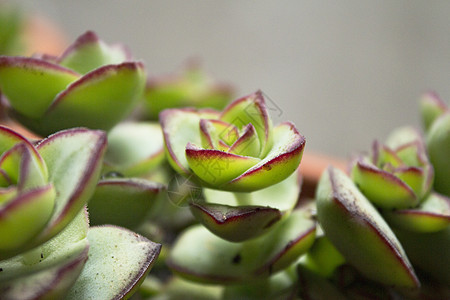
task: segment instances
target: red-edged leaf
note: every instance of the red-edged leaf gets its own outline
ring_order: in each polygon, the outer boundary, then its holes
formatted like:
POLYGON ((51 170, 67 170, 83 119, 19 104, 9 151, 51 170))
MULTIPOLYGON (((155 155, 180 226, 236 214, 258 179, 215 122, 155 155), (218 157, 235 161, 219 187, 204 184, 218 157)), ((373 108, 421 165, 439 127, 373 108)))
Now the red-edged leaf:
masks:
POLYGON ((185 154, 186 146, 189 142, 198 145, 202 144, 199 127, 200 120, 217 118, 219 114, 217 111, 211 110, 197 110, 189 108, 185 108, 183 109, 169 109, 162 111, 159 117, 161 126, 162 127, 167 157, 170 164, 177 172, 185 176, 189 176, 191 174, 185 154))
POLYGON ((260 162, 260 159, 251 157, 246 157, 224 152, 219 150, 203 149, 195 146, 189 143, 186 147, 186 156, 189 166, 193 173, 207 185, 214 188, 221 188, 223 184, 227 183, 234 179, 259 162, 260 162))
POLYGON ((80 74, 55 64, 42 60, 33 58, 0 56, 0 88, 2 92, 8 99, 12 107, 18 112, 30 118, 38 118, 42 116, 53 101, 57 94, 64 90, 69 84, 79 78, 80 74))
POLYGON ((272 123, 266 107, 264 98, 260 90, 257 92, 234 101, 224 109, 220 117, 220 120, 233 124, 240 129, 249 124, 253 124, 255 128, 260 141, 261 148, 260 157, 264 157, 270 150, 272 146, 272 123))
POLYGON ((218 236, 226 240, 233 242, 240 242, 257 237, 265 233, 273 225, 281 219, 282 213, 277 209, 260 206, 238 206, 236 207, 211 203, 194 203, 190 204, 191 211, 196 218, 209 230, 218 236))
POLYGON ((73 44, 69 46, 63 54, 58 59, 59 64, 68 68, 84 74, 102 66, 112 64, 118 64, 131 59, 131 56, 127 48, 121 45, 110 46, 101 41, 95 33, 91 31, 87 31, 79 37, 77 39, 73 44))
POLYGON ((245 127, 244 127, 242 135, 231 145, 228 151, 230 153, 245 156, 257 157, 260 153, 261 148, 257 133, 253 125, 249 124, 245 127))
POLYGON ((289 122, 285 122, 275 127, 273 131, 274 139, 273 146, 269 153, 262 160, 228 183, 221 188, 225 190, 244 192, 253 191, 264 188, 279 182, 285 179, 297 169, 300 163, 305 145, 305 139, 297 130, 293 124, 289 122))
POLYGON ((45 241, 55 235, 60 231, 68 224, 87 202, 93 193, 100 175, 101 168, 106 145, 106 134, 101 131, 96 131, 78 128, 58 132, 38 144, 37 148, 46 163, 49 173, 49 182, 53 183, 57 193, 55 208, 50 221, 39 237, 39 243, 45 241))

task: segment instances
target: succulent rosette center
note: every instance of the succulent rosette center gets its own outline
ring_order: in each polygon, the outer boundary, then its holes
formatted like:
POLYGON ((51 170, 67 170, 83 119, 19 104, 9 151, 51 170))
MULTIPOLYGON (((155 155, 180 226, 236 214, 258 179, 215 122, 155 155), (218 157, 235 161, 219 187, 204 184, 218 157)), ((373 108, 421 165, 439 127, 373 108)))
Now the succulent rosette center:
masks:
POLYGON ((290 122, 285 122, 273 128, 262 92, 257 92, 233 102, 220 113, 214 110, 170 109, 163 111, 160 116, 169 161, 175 170, 206 187, 222 190, 238 192, 252 192, 269 186, 282 181, 295 171, 300 163, 305 143, 305 139, 290 122))
POLYGON ((398 209, 416 207, 428 194, 432 186, 433 178, 433 169, 427 158, 425 145, 420 134, 410 127, 405 127, 397 130, 392 133, 384 145, 376 141, 374 142, 371 154, 362 156, 357 159, 352 169, 352 178, 367 198, 381 208, 390 209, 398 209))

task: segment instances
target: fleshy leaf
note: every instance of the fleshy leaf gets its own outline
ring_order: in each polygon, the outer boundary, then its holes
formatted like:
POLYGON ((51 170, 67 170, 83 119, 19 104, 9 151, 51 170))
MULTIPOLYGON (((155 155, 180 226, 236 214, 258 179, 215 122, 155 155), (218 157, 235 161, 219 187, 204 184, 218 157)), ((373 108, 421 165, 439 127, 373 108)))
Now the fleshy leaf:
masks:
POLYGON ((435 92, 429 92, 424 94, 420 100, 420 108, 422 119, 423 124, 426 131, 428 131, 434 121, 449 108, 447 106, 435 92))
POLYGON ((0 268, 3 270, 0 273, 0 282, 2 282, 43 271, 53 267, 64 264, 73 259, 79 258, 82 253, 86 251, 89 243, 86 237, 89 225, 86 211, 82 209, 67 227, 59 234, 52 239, 41 245, 33 249, 15 256, 6 260, 0 260, 0 268))
POLYGON ((242 242, 259 236, 265 233, 273 225, 280 220, 282 215, 280 211, 269 207, 257 206, 240 206, 236 207, 218 204, 198 203, 195 202, 190 204, 191 211, 196 218, 209 230, 218 236, 226 240, 233 242, 242 242))
POLYGON ((303 265, 323 277, 330 278, 334 271, 340 266, 345 263, 345 259, 325 235, 317 237, 313 245, 308 251, 304 257, 303 265))
POLYGON ((12 251, 24 245, 37 235, 44 227, 49 220, 52 213, 55 201, 55 190, 52 185, 47 185, 42 187, 30 190, 21 194, 9 202, 5 205, 0 205, 0 259, 4 258, 3 251, 12 251))
POLYGON ((434 183, 434 187, 436 191, 450 197, 450 157, 449 153, 450 145, 450 112, 445 113, 436 120, 431 127, 428 132, 426 141, 430 160, 434 168, 435 176, 434 183))
POLYGON ((41 242, 47 240, 64 228, 86 203, 93 193, 100 175, 101 168, 106 145, 106 133, 99 131, 94 131, 81 128, 76 128, 59 132, 42 141, 37 147, 48 168, 49 176, 49 182, 53 183, 57 194, 55 204, 55 208, 50 221, 47 225, 46 229, 41 233, 39 240, 41 242))
POLYGON ((0 160, 0 169, 5 172, 12 184, 16 184, 20 192, 39 187, 47 184, 48 175, 46 166, 39 154, 31 144, 27 143, 22 143, 16 145, 8 151, 4 153, 0 160))
POLYGON ((199 123, 201 119, 213 118, 218 116, 218 112, 210 110, 196 110, 188 108, 182 109, 167 109, 160 113, 160 122, 163 132, 167 157, 170 164, 177 172, 186 176, 190 176, 189 166, 185 154, 186 146, 189 142, 200 146, 202 142, 200 136, 199 123))
POLYGON ((91 31, 88 31, 80 36, 62 55, 58 60, 59 64, 70 69, 72 69, 82 74, 85 74, 95 69, 104 65, 114 64, 118 64, 130 59, 130 55, 125 48, 119 45, 113 46, 109 46, 99 39, 95 33, 91 31))
POLYGON ((447 226, 447 228, 440 231, 428 233, 420 233, 412 231, 395 228, 395 233, 398 237, 404 248, 414 265, 438 282, 444 283, 447 287, 450 286, 450 273, 447 266, 450 266, 450 257, 449 253, 450 245, 450 226, 447 226))
POLYGON ((10 299, 31 300, 38 299, 42 300, 63 299, 69 289, 77 279, 88 257, 88 251, 89 247, 87 244, 83 252, 67 261, 64 261, 60 264, 39 272, 27 276, 23 276, 5 283, 0 283, 0 294, 2 295, 2 299, 10 299))
POLYGON ((450 198, 432 192, 418 207, 413 209, 406 209, 389 211, 385 211, 383 214, 387 221, 397 227, 403 228, 407 230, 419 232, 434 232, 442 230, 450 225, 450 198))
POLYGON ((198 225, 191 227, 180 235, 171 252, 167 263, 172 270, 183 277, 200 282, 219 283, 238 283, 267 277, 285 268, 295 261, 312 245, 315 235, 315 223, 304 215, 303 211, 295 211, 288 218, 274 225, 268 233, 258 238, 242 243, 234 243, 226 241, 216 236, 203 227, 198 225))
POLYGON ((260 150, 260 146, 258 137, 255 129, 253 125, 250 124, 244 127, 242 135, 232 144, 228 151, 230 153, 245 156, 258 157, 260 150))
POLYGON ((81 76, 75 72, 58 65, 41 60, 32 58, 0 56, 0 88, 2 92, 8 99, 12 107, 18 112, 30 118, 38 118, 43 115, 58 93, 65 89, 71 83, 78 79, 81 76))
POLYGON ((96 225, 111 224, 126 227, 132 229, 141 224, 146 218, 152 208, 156 206, 159 194, 164 189, 163 185, 148 181, 143 179, 132 178, 112 179, 101 180, 98 184, 94 193, 89 202, 89 206, 90 220, 92 225, 96 225))
POLYGON ((121 123, 113 128, 108 134, 108 147, 105 156, 106 169, 118 172, 127 177, 138 176, 148 173, 162 163, 164 159, 164 144, 160 125, 155 123, 147 123, 128 122, 121 123))
POLYGON ((298 170, 281 182, 251 193, 243 193, 245 197, 236 197, 236 193, 204 188, 203 192, 207 202, 212 203, 234 206, 243 205, 266 206, 280 210, 283 213, 289 212, 296 206, 300 193, 300 189, 302 182, 299 170, 298 170))
POLYGON ((260 141, 261 149, 258 157, 265 157, 272 147, 272 138, 277 135, 272 134, 272 123, 267 110, 262 92, 258 90, 256 93, 243 97, 235 101, 225 108, 220 117, 220 120, 233 124, 239 129, 251 123, 255 128, 260 141))
POLYGON ((76 299, 92 300, 103 299, 127 299, 134 293, 150 270, 159 254, 161 249, 161 245, 152 242, 144 237, 123 228, 112 226, 98 226, 89 228, 88 237, 90 245, 89 258, 79 278, 69 292, 65 299, 69 300, 76 299))
POLYGON ((237 177, 256 164, 261 161, 260 159, 251 157, 237 155, 220 151, 221 150, 205 149, 199 148, 189 143, 186 147, 186 158, 193 173, 204 182, 208 186, 213 187, 220 187, 237 177))
POLYGON ((7 127, 0 125, 0 155, 17 144, 22 142, 26 143, 30 143, 23 136, 14 131, 7 127))
POLYGON ((406 208, 413 207, 419 203, 419 199, 411 188, 403 181, 391 173, 381 170, 363 160, 358 160, 358 161, 353 168, 351 175, 354 182, 366 197, 377 206, 387 209, 396 208, 406 208))
POLYGON ((410 263, 400 243, 392 231, 374 207, 347 176, 341 171, 330 166, 323 174, 319 182, 317 193, 317 209, 318 219, 326 235, 347 261, 367 277, 383 284, 401 287, 417 288, 420 284, 410 263), (380 267, 379 262, 383 262, 383 268, 380 267))
POLYGON ((248 192, 255 191, 259 189, 264 188, 279 182, 285 179, 297 169, 300 163, 305 145, 305 139, 297 130, 291 122, 286 122, 279 125, 273 129, 273 135, 274 137, 273 146, 269 153, 263 159, 230 182, 220 188, 231 191, 248 192))
POLYGON ((390 133, 385 142, 385 145, 392 149, 396 149, 399 147, 412 143, 424 141, 421 135, 417 129, 413 127, 409 126, 403 126, 405 127, 401 127, 397 128, 390 133))
POLYGON ((304 299, 312 299, 316 300, 323 299, 329 299, 344 300, 348 299, 345 295, 341 293, 337 287, 329 281, 306 267, 300 264, 299 263, 297 271, 298 271, 300 296, 304 299))
POLYGON ((224 288, 222 300, 231 300, 238 299, 253 300, 266 299, 277 300, 296 299, 297 287, 296 281, 288 271, 283 271, 270 277, 238 285, 229 285, 224 288))
POLYGON ((140 63, 134 63, 130 62, 117 65, 108 65, 97 69, 87 74, 78 80, 69 85, 66 90, 59 94, 40 121, 35 124, 30 122, 26 125, 42 135, 50 134, 58 130, 80 126, 84 126, 94 129, 98 129, 109 130, 110 129, 129 114, 137 102, 142 92, 145 80, 144 66, 140 63))
POLYGON ((211 119, 201 119, 199 123, 202 146, 207 149, 219 149, 218 141, 224 142, 227 148, 233 144, 239 137, 239 132, 236 126, 232 124, 219 120, 211 119))

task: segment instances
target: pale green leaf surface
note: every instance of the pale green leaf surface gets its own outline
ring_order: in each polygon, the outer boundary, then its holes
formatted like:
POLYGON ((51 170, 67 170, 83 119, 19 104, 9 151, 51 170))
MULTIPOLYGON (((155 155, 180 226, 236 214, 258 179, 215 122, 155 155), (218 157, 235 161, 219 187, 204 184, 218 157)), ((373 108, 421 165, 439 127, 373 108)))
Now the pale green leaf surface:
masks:
POLYGON ((88 237, 90 244, 89 258, 79 278, 66 297, 67 300, 77 300, 81 299, 86 300, 111 299, 127 299, 131 296, 150 270, 159 254, 162 245, 154 243, 135 233, 119 227, 111 226, 99 226, 90 228, 88 233, 88 237))

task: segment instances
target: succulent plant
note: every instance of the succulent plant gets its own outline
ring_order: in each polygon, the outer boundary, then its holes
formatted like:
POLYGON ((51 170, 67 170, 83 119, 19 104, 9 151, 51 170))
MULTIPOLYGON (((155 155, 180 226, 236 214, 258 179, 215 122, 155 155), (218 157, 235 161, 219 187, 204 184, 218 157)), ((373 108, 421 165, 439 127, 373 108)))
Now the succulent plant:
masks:
MULTIPOLYGON (((450 263, 447 249, 450 244, 450 198, 433 190, 433 180, 444 174, 438 172, 434 173, 434 167, 439 169, 448 157, 448 146, 445 141, 449 131, 441 128, 436 136, 430 135, 431 129, 445 119, 446 107, 434 94, 426 94, 421 102, 424 124, 427 131, 425 140, 417 130, 410 127, 403 127, 393 131, 384 144, 374 142, 371 153, 362 155, 351 161, 349 175, 331 166, 325 171, 318 185, 316 194, 318 220, 325 235, 342 255, 346 264, 353 266, 366 280, 363 286, 350 290, 341 287, 338 292, 346 291, 344 295, 357 294, 368 287, 376 288, 378 293, 416 299, 423 297, 444 297, 449 294, 444 287, 450 283, 450 273, 441 266, 450 263), (432 278, 432 285, 429 284, 427 278, 432 278)), ((320 274, 315 264, 302 263, 302 268, 306 267, 307 271, 298 269, 307 281, 311 270, 315 276, 321 275, 325 277, 330 274, 320 274)), ((336 268, 333 260, 331 267, 335 272, 336 268)), ((331 264, 322 258, 319 262, 331 264)), ((309 280, 306 284, 315 287, 309 280)), ((445 186, 437 184, 437 188, 445 186)), ((449 179, 444 176, 444 181, 449 179)))
POLYGON ((205 72, 197 63, 191 63, 180 73, 162 77, 149 78, 145 89, 144 96, 145 113, 143 113, 144 117, 153 120, 157 120, 159 113, 165 109, 187 107, 204 108, 223 109, 231 99, 232 93, 233 92, 231 86, 216 82, 209 76, 205 72))
POLYGON ((0 217, 0 294, 2 299, 97 299, 96 293, 113 297, 126 298, 134 292, 150 269, 160 251, 160 246, 130 231, 117 227, 90 227, 87 212, 84 208, 93 193, 100 175, 104 153, 106 148, 106 136, 104 132, 77 128, 60 131, 41 141, 32 143, 19 134, 4 126, 0 126, 1 153, 0 160, 1 188, 0 217), (128 264, 125 272, 123 265, 128 264))
POLYGON ((269 186, 284 180, 296 170, 300 162, 305 144, 305 140, 292 123, 286 122, 279 125, 274 128, 268 113, 262 93, 257 92, 234 101, 224 109, 222 113, 213 110, 175 109, 169 109, 162 112, 160 116, 166 147, 166 152, 170 163, 176 171, 205 187, 236 192, 252 192, 269 186))
POLYGON ((264 280, 285 269, 312 245, 315 234, 315 224, 306 208, 294 210, 300 193, 301 177, 297 169, 301 159, 305 141, 292 123, 286 122, 273 127, 262 93, 257 92, 232 102, 221 112, 209 109, 169 109, 162 112, 160 116, 168 159, 174 169, 202 189, 204 194, 191 197, 189 205, 192 213, 201 224, 187 228, 177 239, 170 252, 167 263, 177 274, 194 281, 222 284, 264 280))
POLYGON ((34 57, 8 56, 0 56, 0 89, 8 100, 11 107, 10 114, 32 131, 43 136, 47 135, 62 129, 80 126, 96 129, 109 130, 130 113, 139 100, 143 92, 146 78, 143 63, 132 61, 129 53, 123 46, 117 45, 109 46, 99 39, 95 33, 89 31, 82 35, 59 57, 53 57, 45 55, 38 55, 34 57))

